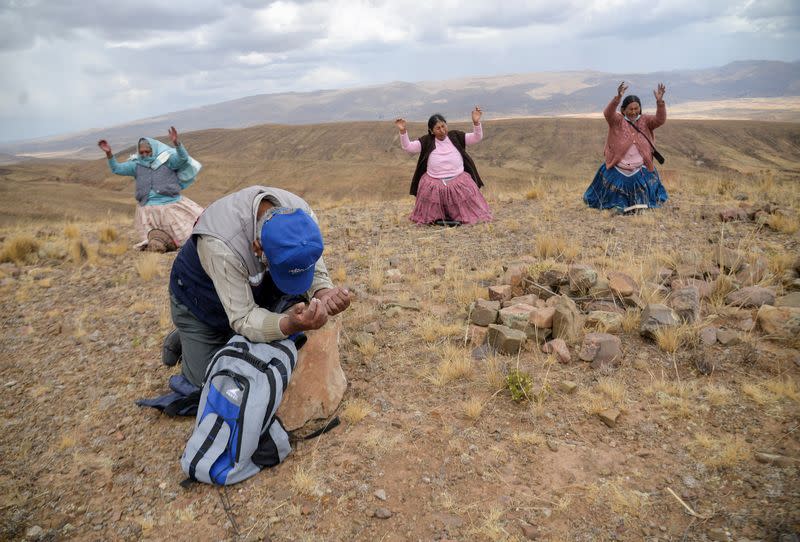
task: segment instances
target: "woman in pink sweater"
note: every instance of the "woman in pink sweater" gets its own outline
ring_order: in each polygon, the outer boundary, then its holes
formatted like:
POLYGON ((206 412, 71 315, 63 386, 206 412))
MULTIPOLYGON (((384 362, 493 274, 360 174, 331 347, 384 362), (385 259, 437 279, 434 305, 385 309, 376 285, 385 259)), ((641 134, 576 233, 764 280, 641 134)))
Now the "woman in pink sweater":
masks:
POLYGON ((486 202, 479 190, 483 183, 471 158, 466 152, 466 146, 474 145, 482 140, 481 111, 477 106, 472 112, 473 132, 468 134, 462 131, 448 129, 445 118, 439 114, 432 115, 428 122, 428 134, 413 142, 409 140, 405 119, 399 118, 394 121, 399 130, 402 149, 413 154, 420 154, 409 192, 416 197, 415 207, 409 219, 419 224, 459 225, 491 221, 492 215, 486 202))
POLYGON ((666 109, 663 97, 666 90, 664 85, 660 83, 654 92, 657 108, 655 115, 641 114, 641 102, 637 96, 629 95, 623 100, 618 112, 617 108, 627 87, 623 81, 617 89, 617 94, 603 111, 609 127, 605 151, 605 160, 584 195, 584 200, 589 206, 600 209, 615 208, 626 213, 639 209, 659 207, 669 198, 653 163, 654 130, 666 122, 666 109))

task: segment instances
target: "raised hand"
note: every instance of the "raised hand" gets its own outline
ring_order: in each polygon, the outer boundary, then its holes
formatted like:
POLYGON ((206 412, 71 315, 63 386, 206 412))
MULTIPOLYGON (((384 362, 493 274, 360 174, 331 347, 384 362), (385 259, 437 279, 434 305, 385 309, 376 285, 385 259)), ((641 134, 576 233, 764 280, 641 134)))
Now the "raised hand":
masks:
POLYGON ((656 90, 654 90, 654 94, 656 101, 662 101, 664 95, 666 91, 665 85, 663 83, 659 83, 659 84, 656 90))
POLYGON ((299 303, 290 308, 286 313, 286 317, 281 320, 279 325, 282 333, 289 335, 303 331, 318 329, 324 326, 328 318, 328 314, 323 302, 319 299, 313 298, 307 305, 304 303, 299 303))
POLYGON ((177 131, 174 126, 171 126, 168 131, 169 138, 173 145, 173 146, 177 146, 179 144, 177 131))
POLYGON ((322 301, 326 309, 328 316, 333 316, 343 311, 349 307, 351 301, 351 297, 348 288, 336 287, 329 289, 322 289, 316 292, 314 296, 321 301, 322 301))
POLYGON ((471 112, 472 120, 473 124, 475 125, 479 124, 482 116, 482 110, 476 105, 474 110, 471 112))
POLYGON ((98 145, 100 149, 104 152, 108 158, 112 155, 112 151, 110 146, 108 142, 104 139, 102 139, 98 141, 98 145))
POLYGON ((623 80, 618 87, 617 92, 618 97, 622 97, 625 92, 628 88, 628 84, 627 86, 623 80))
POLYGON ((401 134, 406 133, 407 128, 406 125, 406 120, 403 118, 396 118, 394 122, 395 125, 399 130, 401 134))

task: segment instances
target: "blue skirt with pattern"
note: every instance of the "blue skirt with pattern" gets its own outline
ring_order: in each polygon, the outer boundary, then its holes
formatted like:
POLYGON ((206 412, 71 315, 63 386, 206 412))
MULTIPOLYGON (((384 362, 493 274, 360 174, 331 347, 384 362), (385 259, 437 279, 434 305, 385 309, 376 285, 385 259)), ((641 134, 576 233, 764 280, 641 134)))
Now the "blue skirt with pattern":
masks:
POLYGON ((615 168, 608 170, 604 162, 598 170, 592 182, 584 194, 583 199, 586 204, 593 208, 602 209, 616 208, 623 209, 630 206, 643 204, 649 207, 659 207, 669 198, 656 169, 651 173, 644 167, 634 174, 628 177, 615 168))

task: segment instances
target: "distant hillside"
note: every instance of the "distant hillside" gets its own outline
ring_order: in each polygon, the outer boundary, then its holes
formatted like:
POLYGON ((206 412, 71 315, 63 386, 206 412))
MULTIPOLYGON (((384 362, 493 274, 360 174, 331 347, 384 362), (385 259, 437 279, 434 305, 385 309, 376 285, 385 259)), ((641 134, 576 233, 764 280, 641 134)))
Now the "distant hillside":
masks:
POLYGON ((101 137, 109 139, 116 148, 131 144, 142 135, 162 135, 171 124, 184 131, 218 128, 239 128, 267 123, 290 124, 375 120, 388 121, 399 115, 421 121, 437 110, 452 119, 464 120, 474 104, 480 104, 491 118, 543 116, 576 116, 597 115, 608 102, 620 80, 630 81, 630 90, 641 96, 646 110, 653 107, 652 89, 662 80, 668 87, 667 101, 676 113, 692 117, 800 121, 800 62, 746 61, 711 69, 658 72, 644 74, 606 73, 592 71, 536 73, 417 83, 398 82, 352 89, 260 95, 167 114, 122 125, 33 141, 0 146, 0 152, 48 157, 69 157, 91 158, 97 155, 96 142, 101 137))
MULTIPOLYGON (((406 197, 417 158, 402 151, 396 130, 383 121, 296 126, 267 125, 235 130, 214 129, 186 134, 184 141, 191 154, 205 165, 196 184, 187 191, 188 196, 205 205, 224 194, 251 184, 272 185, 292 190, 316 204, 333 201, 394 199, 406 197)), ((515 119, 485 122, 485 139, 470 150, 487 185, 487 195, 526 191, 538 179, 588 182, 601 162, 606 133, 604 119, 515 119)), ((657 144, 668 160, 659 170, 672 181, 689 175, 717 179, 726 178, 744 182, 745 175, 771 169, 779 179, 800 179, 800 124, 771 122, 672 120, 657 131, 657 144)), ((7 221, 22 217, 53 220, 68 214, 102 216, 107 212, 133 212, 133 180, 111 174, 104 159, 89 161, 32 160, 27 163, 0 167, 0 213, 7 221)), ((412 123, 409 128, 413 139, 425 133, 422 123, 412 123)), ((118 156, 125 160, 132 147, 116 149, 118 156)), ((455 123, 453 127, 467 129, 467 125, 455 123)))

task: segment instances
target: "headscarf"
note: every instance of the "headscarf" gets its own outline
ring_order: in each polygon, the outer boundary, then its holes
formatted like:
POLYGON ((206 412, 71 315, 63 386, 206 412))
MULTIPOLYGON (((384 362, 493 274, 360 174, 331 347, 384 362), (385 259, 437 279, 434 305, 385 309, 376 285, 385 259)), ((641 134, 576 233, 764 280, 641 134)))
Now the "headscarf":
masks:
POLYGON ((143 137, 138 140, 137 147, 137 153, 132 157, 136 162, 145 167, 150 167, 152 163, 159 155, 165 151, 168 151, 172 155, 176 153, 175 149, 155 139, 147 137, 143 137), (140 156, 138 152, 140 146, 143 141, 151 148, 151 155, 147 157, 140 156))

